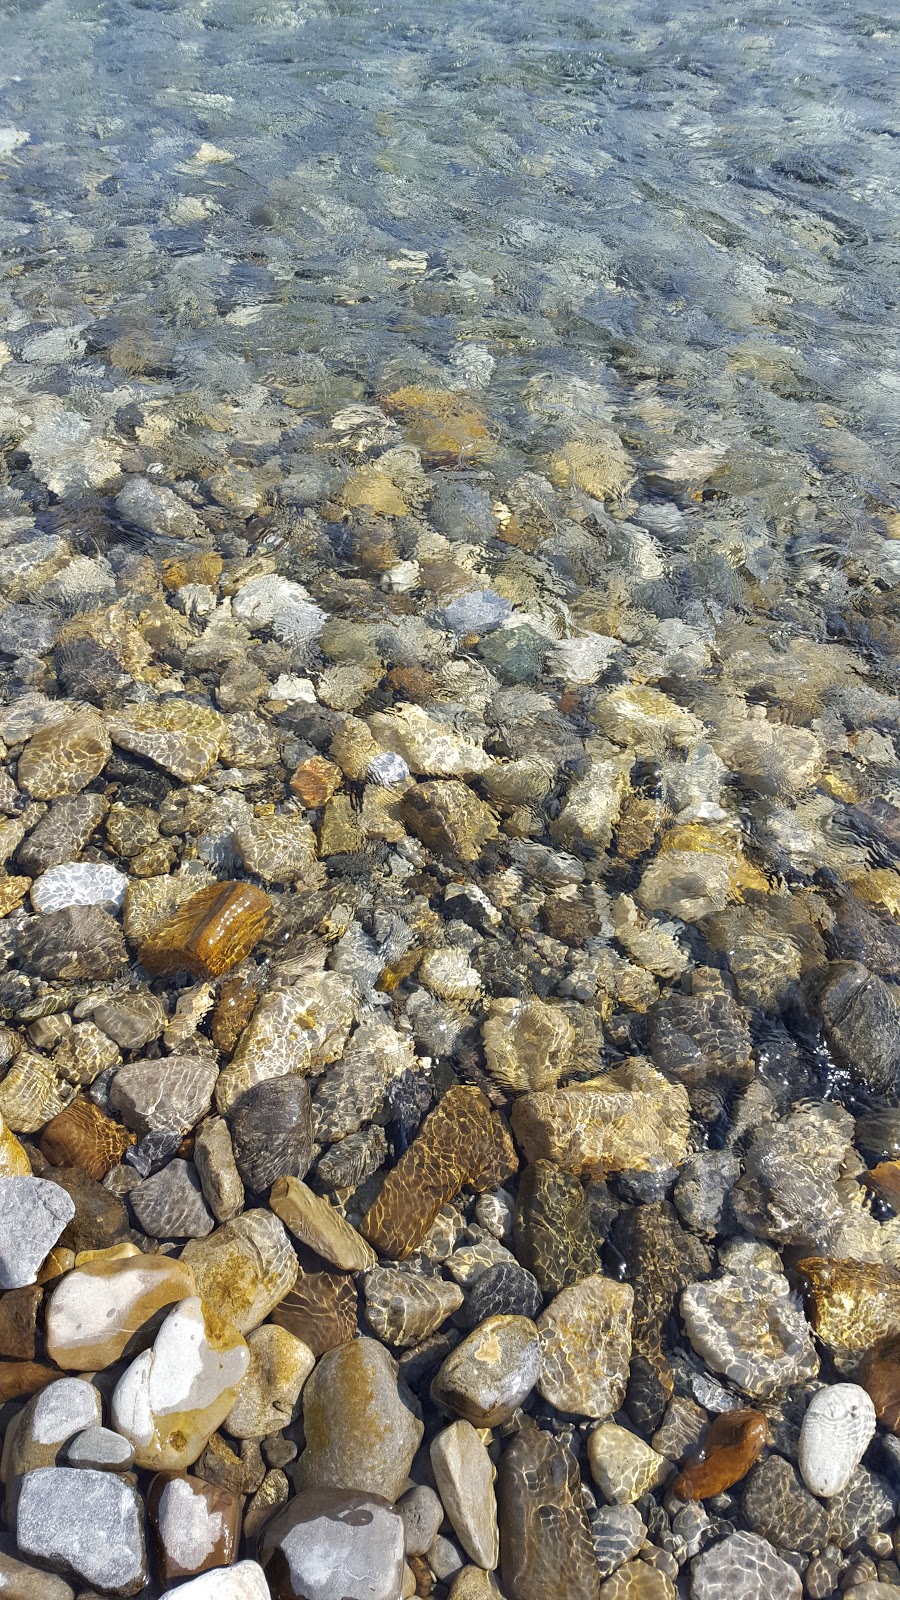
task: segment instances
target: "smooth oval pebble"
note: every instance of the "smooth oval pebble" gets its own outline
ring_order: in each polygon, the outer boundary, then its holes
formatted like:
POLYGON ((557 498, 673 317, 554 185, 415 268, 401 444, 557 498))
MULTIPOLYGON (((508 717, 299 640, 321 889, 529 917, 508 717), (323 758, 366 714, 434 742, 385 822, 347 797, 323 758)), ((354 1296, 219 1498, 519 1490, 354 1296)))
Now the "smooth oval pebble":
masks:
POLYGON ((875 1408, 869 1394, 857 1384, 840 1383, 818 1391, 812 1398, 802 1424, 798 1447, 798 1465, 804 1481, 811 1492, 822 1497, 833 1497, 846 1488, 874 1433, 876 1424, 875 1408))

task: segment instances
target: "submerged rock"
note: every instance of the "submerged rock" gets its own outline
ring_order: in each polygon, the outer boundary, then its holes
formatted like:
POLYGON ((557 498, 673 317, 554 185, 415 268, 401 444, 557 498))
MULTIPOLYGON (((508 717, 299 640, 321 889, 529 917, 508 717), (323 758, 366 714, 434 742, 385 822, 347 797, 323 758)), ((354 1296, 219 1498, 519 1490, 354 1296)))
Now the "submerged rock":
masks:
POLYGON ((582 1500, 580 1477, 576 1460, 563 1441, 541 1431, 532 1419, 525 1417, 519 1431, 501 1455, 497 1484, 501 1555, 500 1576, 507 1600, 599 1600, 600 1579, 589 1525, 582 1500))

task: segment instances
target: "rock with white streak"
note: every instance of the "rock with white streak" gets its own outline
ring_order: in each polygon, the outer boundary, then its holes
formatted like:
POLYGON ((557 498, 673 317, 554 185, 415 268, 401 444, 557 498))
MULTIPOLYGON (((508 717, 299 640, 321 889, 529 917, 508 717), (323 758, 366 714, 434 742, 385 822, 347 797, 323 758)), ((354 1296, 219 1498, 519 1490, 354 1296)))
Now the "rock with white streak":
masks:
POLYGON ((65 1190, 53 1182, 31 1177, 14 1176, 0 1178, 0 1289, 7 1290, 21 1287, 35 1282, 40 1267, 75 1213, 75 1204, 65 1190))

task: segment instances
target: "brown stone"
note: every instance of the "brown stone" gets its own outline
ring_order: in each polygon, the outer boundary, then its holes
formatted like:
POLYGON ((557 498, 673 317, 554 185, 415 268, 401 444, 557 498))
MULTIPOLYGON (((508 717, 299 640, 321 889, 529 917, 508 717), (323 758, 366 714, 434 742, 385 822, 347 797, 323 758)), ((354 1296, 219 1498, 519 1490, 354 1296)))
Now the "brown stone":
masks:
POLYGON ((269 1206, 294 1236, 329 1262, 345 1271, 364 1270, 376 1264, 376 1254, 355 1229, 327 1199, 316 1194, 302 1181, 292 1176, 279 1177, 270 1190, 269 1206))
POLYGON ((181 1472, 156 1474, 150 1484, 147 1497, 147 1509, 154 1537, 160 1576, 166 1584, 216 1568, 230 1566, 235 1560, 241 1527, 242 1500, 238 1493, 181 1472))
POLYGON ((211 885, 194 895, 160 925, 141 945, 138 956, 141 964, 155 976, 187 972, 197 978, 218 977, 243 960, 258 943, 270 921, 272 910, 269 895, 249 884, 233 880, 211 885))
POLYGON ((122 1259, 98 1259, 77 1267, 60 1281, 49 1296, 46 1318, 47 1354, 66 1371, 97 1371, 151 1343, 159 1314, 195 1292, 194 1275, 185 1263, 160 1255, 138 1255, 122 1259))
POLYGON ((329 1350, 356 1338, 358 1316, 357 1293, 353 1280, 343 1274, 303 1270, 293 1287, 271 1314, 270 1321, 288 1330, 307 1345, 317 1357, 329 1350))
POLYGON ((495 438, 487 417, 474 401, 458 391, 408 385, 389 394, 382 401, 385 410, 402 421, 409 439, 431 464, 458 465, 464 461, 485 460, 495 452, 495 438))
POLYGON ((464 1185, 482 1192, 499 1186, 515 1172, 518 1165, 512 1143, 502 1122, 480 1090, 467 1085, 452 1088, 425 1120, 417 1136, 385 1180, 380 1193, 361 1222, 360 1230, 380 1255, 399 1260, 411 1253, 421 1242, 443 1204, 453 1198, 464 1185))
POLYGON ((564 1441, 542 1431, 531 1418, 525 1417, 517 1435, 502 1453, 498 1474, 497 1493, 500 1526, 501 1580, 506 1600, 598 1600, 601 1579, 582 1497, 580 1476, 576 1459, 564 1441))
POLYGON ((873 1402, 878 1420, 893 1433, 900 1433, 900 1334, 878 1342, 867 1350, 855 1375, 855 1381, 868 1392, 873 1402))
POLYGON ((0 1177, 32 1176, 31 1164, 26 1151, 15 1135, 6 1124, 6 1119, 0 1113, 0 1177))
POLYGON ((761 1453, 768 1440, 767 1419, 759 1411, 748 1408, 722 1413, 712 1422, 701 1442, 698 1453, 687 1465, 673 1482, 672 1489, 677 1498, 687 1501, 703 1500, 724 1492, 744 1477, 761 1453))
POLYGON ((47 1124, 40 1139, 41 1152, 53 1167, 81 1166, 96 1180, 101 1180, 112 1168, 120 1163, 127 1149, 136 1142, 136 1135, 109 1117, 92 1101, 79 1097, 47 1124))
POLYGON ((884 1161, 862 1175, 866 1186, 874 1191, 882 1199, 895 1210, 900 1210, 900 1161, 884 1161))
POLYGON ((337 792, 343 780, 343 776, 339 767, 334 763, 321 756, 313 756, 299 764, 290 781, 290 788, 298 797, 304 806, 311 808, 321 808, 337 792))
POLYGON ((0 1361, 0 1404, 16 1399, 34 1395, 61 1376, 57 1369, 27 1360, 25 1361, 0 1361))
POLYGON ((30 738, 19 759, 17 777, 19 786, 37 799, 47 800, 61 796, 77 794, 102 771, 111 754, 110 738, 102 720, 95 711, 77 710, 48 726, 37 730, 30 738))
POLYGON ((882 1340, 900 1334, 900 1271, 885 1265, 809 1256, 798 1264, 798 1272, 805 1299, 807 1315, 818 1336, 831 1351, 839 1370, 849 1370, 854 1356, 882 1340))
POLYGON ((67 1192, 76 1205, 75 1214, 60 1237, 59 1244, 78 1253, 87 1250, 101 1250, 128 1239, 130 1232, 128 1215, 122 1201, 96 1181, 80 1166, 54 1168, 53 1181, 67 1192))
POLYGON ((256 1008, 259 997, 259 988, 255 976, 234 973, 226 977, 220 985, 211 1021, 211 1033, 215 1046, 224 1055, 230 1058, 241 1035, 248 1024, 256 1008))
POLYGON ((18 1360, 33 1361, 36 1349, 36 1318, 43 1294, 43 1288, 35 1284, 7 1291, 0 1300, 0 1356, 18 1360))
POLYGON ((515 1102, 511 1119, 516 1140, 529 1163, 544 1158, 579 1176, 597 1180, 618 1171, 659 1171, 682 1165, 687 1156, 691 1107, 684 1086, 671 1083, 645 1061, 637 1058, 593 1080, 546 1091, 523 1094, 515 1102))

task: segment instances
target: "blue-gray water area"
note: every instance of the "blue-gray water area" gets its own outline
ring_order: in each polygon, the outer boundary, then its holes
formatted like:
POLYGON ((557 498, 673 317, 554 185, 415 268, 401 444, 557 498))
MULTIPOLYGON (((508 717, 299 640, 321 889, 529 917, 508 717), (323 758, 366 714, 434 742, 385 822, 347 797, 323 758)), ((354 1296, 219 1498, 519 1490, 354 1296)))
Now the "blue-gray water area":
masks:
POLYGON ((490 1600, 751 1600, 900 1594, 894 1527, 900 1483, 900 760, 896 661, 900 644, 900 17, 891 6, 696 4, 325 0, 0 0, 0 1185, 0 1275, 0 1423, 10 1428, 0 1575, 43 1600, 84 1593, 185 1594, 215 1545, 220 1600, 490 1600), (64 1298, 93 1250, 107 1251, 115 1318, 136 1251, 173 1277, 168 1301, 141 1304, 142 1347, 77 1341, 64 1298), (47 1450, 32 1393, 97 1370, 71 1416, 101 1416, 120 1444, 47 1450), (225 1350, 200 1402, 177 1391, 188 1349, 225 1350), (191 1540, 150 1475, 187 1473, 191 1540), (130 1529, 101 1561, 96 1527, 130 1529))

